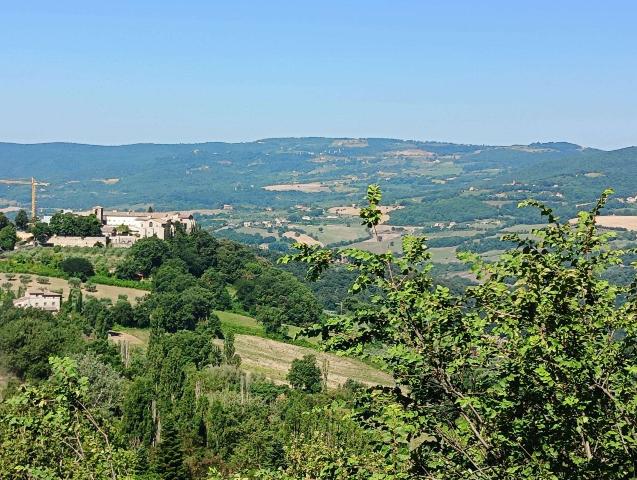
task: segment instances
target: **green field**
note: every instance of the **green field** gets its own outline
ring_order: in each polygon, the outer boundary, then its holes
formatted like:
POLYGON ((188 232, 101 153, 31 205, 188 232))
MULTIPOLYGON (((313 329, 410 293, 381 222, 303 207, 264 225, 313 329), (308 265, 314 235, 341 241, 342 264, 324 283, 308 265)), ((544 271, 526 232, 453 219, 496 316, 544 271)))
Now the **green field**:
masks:
POLYGON ((318 240, 325 245, 341 242, 349 242, 370 236, 369 231, 366 227, 362 226, 357 218, 354 218, 350 225, 342 224, 328 224, 319 226, 315 225, 290 225, 295 229, 300 230, 318 240))

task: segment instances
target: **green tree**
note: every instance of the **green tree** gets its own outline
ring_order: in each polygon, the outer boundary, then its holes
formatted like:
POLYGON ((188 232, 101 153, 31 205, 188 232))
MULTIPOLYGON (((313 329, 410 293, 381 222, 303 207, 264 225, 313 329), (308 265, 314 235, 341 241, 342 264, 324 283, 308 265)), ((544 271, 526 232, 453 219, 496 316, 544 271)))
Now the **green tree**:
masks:
POLYGON ((11 251, 14 249, 18 239, 16 233, 16 229, 12 224, 8 224, 8 225, 0 229, 0 251, 11 251))
POLYGON ((241 362, 241 357, 237 354, 235 349, 234 342, 235 338, 234 333, 231 332, 226 335, 224 339, 223 350, 223 354, 225 362, 230 365, 239 366, 241 362))
POLYGON ((134 279, 138 275, 145 277, 150 276, 165 260, 169 258, 169 247, 165 242, 155 237, 149 237, 138 240, 130 249, 125 260, 118 265, 117 270, 117 275, 121 278, 130 278, 134 279))
POLYGON ((11 223, 4 213, 2 212, 0 212, 0 230, 1 230, 10 225, 11 223))
MULTIPOLYGON (((579 213, 577 224, 561 223, 550 209, 532 200, 523 204, 536 206, 550 223, 526 238, 511 234, 506 238, 518 245, 490 264, 475 255, 463 255, 482 283, 457 296, 431 279, 429 257, 424 237, 405 236, 401 259, 390 253, 374 254, 355 249, 328 251, 300 245, 301 253, 293 258, 310 263, 309 277, 317 277, 333 260, 346 258, 360 273, 351 288, 356 292, 375 286, 372 305, 358 310, 353 318, 339 317, 311 330, 323 333, 330 348, 353 352, 384 345, 384 359, 400 388, 373 390, 362 400, 362 421, 383 433, 385 441, 378 446, 395 472, 410 470, 415 477, 455 479, 546 479, 595 478, 618 479, 634 477, 637 454, 637 381, 637 325, 633 320, 637 304, 637 284, 622 288, 600 277, 609 266, 621 264, 623 252, 607 247, 612 234, 598 232, 595 221, 610 192, 605 193, 592 211, 579 213)), ((372 185, 368 191, 369 206, 360 212, 364 224, 374 229, 380 220, 380 190, 372 185)))
POLYGON ((29 219, 27 214, 25 210, 21 209, 17 213, 14 221, 17 229, 21 231, 26 231, 28 227, 29 223, 29 219))
POLYGON ((309 354, 308 355, 304 355, 302 359, 296 359, 292 361, 291 367, 286 378, 294 388, 308 393, 319 393, 322 389, 322 374, 320 369, 317 364, 315 355, 309 354))
POLYGON ((101 236, 101 229, 102 225, 95 215, 92 214, 87 216, 70 213, 66 213, 58 212, 52 216, 49 225, 52 233, 59 236, 69 236, 90 237, 101 236))
POLYGON ((273 334, 281 333, 285 316, 284 312, 281 308, 265 306, 263 307, 258 307, 255 319, 263 326, 266 333, 273 334))
POLYGON ((119 298, 111 308, 109 313, 111 318, 111 323, 116 324, 127 327, 131 327, 135 326, 135 319, 134 312, 133 308, 128 300, 124 298, 119 298))
POLYGON ((48 358, 52 355, 64 355, 78 349, 80 342, 80 331, 60 318, 55 317, 47 312, 31 309, 24 310, 11 308, 12 309, 0 309, 0 365, 22 379, 43 380, 50 374, 48 358))
POLYGON ((72 276, 79 278, 83 281, 85 281, 96 273, 91 262, 85 258, 81 257, 69 257, 60 262, 60 268, 66 273, 72 276))
POLYGON ((185 480, 189 477, 184 462, 184 457, 179 435, 174 422, 170 416, 166 415, 162 420, 161 429, 161 441, 158 446, 157 453, 156 468, 156 472, 161 475, 162 480, 185 480))
POLYGON ((45 244, 51 236, 52 232, 48 224, 43 222, 36 222, 31 228, 31 232, 33 236, 35 241, 40 244, 45 244))
POLYGON ((216 304, 215 308, 219 310, 226 310, 231 308, 232 304, 232 300, 221 275, 217 271, 212 268, 206 270, 200 279, 200 283, 208 290, 214 294, 216 304))

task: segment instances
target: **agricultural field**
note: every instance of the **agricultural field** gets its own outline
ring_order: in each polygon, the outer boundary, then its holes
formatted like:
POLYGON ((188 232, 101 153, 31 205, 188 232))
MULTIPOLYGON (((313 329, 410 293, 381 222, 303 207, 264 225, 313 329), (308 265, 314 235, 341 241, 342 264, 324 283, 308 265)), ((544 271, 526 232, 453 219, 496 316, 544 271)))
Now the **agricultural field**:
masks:
POLYGON ((305 244, 309 245, 313 245, 324 246, 322 242, 321 242, 309 235, 296 231, 288 231, 283 233, 283 237, 293 240, 296 242, 305 244))
MULTIPOLYGON (((217 311, 224 331, 251 331, 253 334, 239 333, 235 334, 235 347, 242 360, 241 367, 251 372, 261 374, 278 383, 286 383, 285 378, 293 360, 308 354, 315 354, 321 368, 327 367, 328 373, 328 385, 333 388, 343 384, 349 378, 365 384, 372 385, 378 384, 387 385, 393 384, 390 376, 358 360, 339 356, 333 354, 318 352, 311 348, 291 344, 263 337, 264 333, 263 328, 251 317, 230 312, 217 311)), ((117 327, 109 333, 109 339, 115 343, 126 342, 131 346, 137 346, 145 349, 148 343, 150 330, 146 329, 141 329, 117 327)), ((293 335, 298 332, 300 328, 288 326, 289 334, 293 335)), ((223 340, 217 340, 219 347, 223 344, 223 340)))
POLYGON ((345 224, 306 225, 300 225, 294 224, 289 227, 295 230, 300 230, 321 242, 325 245, 342 242, 351 242, 369 236, 369 230, 365 227, 359 224, 361 222, 352 222, 349 226, 345 224))
POLYGON ((637 231, 637 216, 609 215, 602 215, 596 217, 597 224, 603 227, 612 228, 623 228, 632 231, 637 231))
MULTIPOLYGON (((101 299, 108 299, 114 302, 122 295, 126 296, 131 303, 135 304, 139 298, 141 298, 148 294, 148 291, 124 287, 95 284, 96 292, 83 291, 84 295, 91 296, 101 299)), ((34 275, 29 275, 31 281, 26 285, 28 290, 45 291, 61 291, 64 299, 68 297, 69 289, 68 281, 64 279, 52 277, 41 277, 34 275), (47 283, 39 283, 37 280, 41 278, 45 279, 47 283)), ((21 284, 19 279, 22 274, 15 274, 14 280, 10 282, 5 273, 0 273, 0 284, 9 282, 14 286, 12 288, 16 293, 21 284)))
POLYGON ((295 192, 312 193, 325 192, 329 191, 329 187, 326 185, 319 182, 314 182, 310 183, 303 183, 281 184, 264 186, 263 189, 268 191, 279 192, 295 192))
POLYGON ((259 373, 276 382, 285 383, 285 378, 293 360, 308 354, 315 354, 320 367, 327 370, 327 382, 329 387, 335 388, 343 384, 350 379, 369 385, 393 385, 392 380, 390 376, 357 360, 326 353, 322 353, 306 347, 302 347, 260 337, 238 334, 235 338, 235 345, 237 352, 242 358, 242 368, 252 372, 259 373))

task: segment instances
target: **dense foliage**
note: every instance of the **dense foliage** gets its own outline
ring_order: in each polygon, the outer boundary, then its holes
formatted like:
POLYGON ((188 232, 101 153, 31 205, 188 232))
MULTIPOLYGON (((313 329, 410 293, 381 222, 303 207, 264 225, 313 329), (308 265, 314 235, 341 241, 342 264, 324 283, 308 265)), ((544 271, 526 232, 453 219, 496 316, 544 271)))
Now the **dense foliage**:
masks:
MULTIPOLYGON (((236 300, 244 310, 256 315, 259 308, 264 307, 280 308, 280 322, 295 325, 303 325, 318 321, 322 309, 310 289, 294 276, 273 266, 270 261, 258 256, 248 248, 227 240, 215 238, 203 230, 195 229, 190 235, 178 231, 176 235, 166 240, 161 240, 155 237, 140 239, 129 251, 126 259, 117 265, 117 276, 127 279, 152 277, 154 297, 149 303, 149 309, 162 308, 161 314, 156 315, 162 322, 175 323, 177 329, 195 323, 214 309, 221 310, 230 308, 233 304, 227 287, 231 285, 236 293, 236 300)), ((150 315, 144 323, 149 325, 150 315)))
MULTIPOLYGON (((550 224, 527 238, 508 236, 518 246, 491 264, 474 255, 465 256, 482 282, 457 297, 444 287, 436 286, 429 274, 429 257, 424 237, 405 237, 402 259, 389 254, 377 255, 354 249, 327 251, 300 245, 301 253, 294 257, 310 264, 309 275, 316 276, 332 262, 346 257, 359 274, 352 288, 359 291, 373 285, 381 292, 373 297, 371 306, 358 310, 354 316, 334 319, 312 330, 323 334, 329 347, 354 352, 379 343, 385 344, 384 358, 401 388, 372 390, 364 401, 362 422, 387 433, 386 446, 402 445, 402 457, 413 478, 530 478, 631 478, 635 476, 637 412, 634 400, 637 395, 636 329, 634 318, 637 291, 634 284, 626 289, 599 278, 605 269, 621 262, 622 252, 608 248, 607 243, 612 234, 598 234, 594 221, 609 196, 607 191, 591 212, 581 212, 577 224, 560 223, 551 210, 533 201, 550 224)), ((380 190, 373 185, 368 192, 369 207, 360 212, 364 222, 374 229, 380 218, 380 190)))
POLYGON ((52 234, 60 236, 75 236, 82 237, 101 236, 101 224, 95 215, 80 215, 69 213, 58 212, 52 216, 49 223, 49 227, 52 234))

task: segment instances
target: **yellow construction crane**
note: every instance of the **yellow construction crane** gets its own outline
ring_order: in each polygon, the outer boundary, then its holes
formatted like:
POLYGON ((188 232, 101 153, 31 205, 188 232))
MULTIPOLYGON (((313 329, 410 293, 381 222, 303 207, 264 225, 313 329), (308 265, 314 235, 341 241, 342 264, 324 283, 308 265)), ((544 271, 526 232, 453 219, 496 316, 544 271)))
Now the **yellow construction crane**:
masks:
POLYGON ((37 215, 37 186, 48 186, 50 183, 43 182, 39 182, 32 176, 30 180, 14 179, 0 179, 0 184, 15 185, 31 185, 31 220, 35 222, 37 215))

